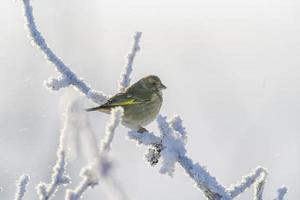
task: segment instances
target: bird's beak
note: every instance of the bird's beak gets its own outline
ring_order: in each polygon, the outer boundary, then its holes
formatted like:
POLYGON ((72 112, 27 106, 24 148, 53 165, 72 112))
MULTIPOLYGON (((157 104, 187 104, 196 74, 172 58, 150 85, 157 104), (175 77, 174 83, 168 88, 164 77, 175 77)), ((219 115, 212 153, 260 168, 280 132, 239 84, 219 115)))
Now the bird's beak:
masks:
POLYGON ((160 87, 161 90, 166 89, 168 88, 164 85, 162 83, 160 87))

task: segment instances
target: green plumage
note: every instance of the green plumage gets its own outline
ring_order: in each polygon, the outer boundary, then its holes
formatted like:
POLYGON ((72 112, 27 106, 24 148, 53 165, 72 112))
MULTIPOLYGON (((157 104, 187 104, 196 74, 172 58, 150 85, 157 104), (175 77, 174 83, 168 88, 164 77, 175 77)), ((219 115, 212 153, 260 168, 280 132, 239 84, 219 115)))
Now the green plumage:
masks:
POLYGON ((129 128, 137 130, 148 124, 154 120, 158 114, 160 110, 163 101, 162 94, 161 90, 166 88, 161 82, 157 76, 147 76, 137 82, 131 86, 123 93, 119 93, 110 98, 106 103, 100 106, 88 109, 86 111, 95 111, 95 110, 107 113, 110 113, 110 109, 120 106, 124 108, 124 114, 123 118, 122 123, 129 128))

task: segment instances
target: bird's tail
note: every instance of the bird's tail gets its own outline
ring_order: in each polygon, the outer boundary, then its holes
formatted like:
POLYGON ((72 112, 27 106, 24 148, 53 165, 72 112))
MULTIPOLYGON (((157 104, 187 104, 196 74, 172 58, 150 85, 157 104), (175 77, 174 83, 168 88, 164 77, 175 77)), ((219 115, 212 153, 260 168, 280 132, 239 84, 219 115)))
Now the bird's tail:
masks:
POLYGON ((102 104, 101 106, 94 107, 86 109, 84 110, 88 112, 93 111, 98 111, 106 113, 110 113, 110 109, 106 107, 105 108, 102 104))
POLYGON ((90 108, 84 110, 88 112, 92 111, 96 111, 102 108, 100 107, 102 106, 96 106, 98 107, 94 107, 90 108))

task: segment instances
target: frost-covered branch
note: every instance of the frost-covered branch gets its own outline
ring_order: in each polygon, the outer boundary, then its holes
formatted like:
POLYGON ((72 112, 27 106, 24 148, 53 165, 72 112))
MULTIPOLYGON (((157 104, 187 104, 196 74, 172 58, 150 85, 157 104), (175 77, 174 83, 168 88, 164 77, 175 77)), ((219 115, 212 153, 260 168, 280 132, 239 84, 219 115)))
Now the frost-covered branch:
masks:
POLYGON ((77 187, 73 190, 68 189, 66 193, 66 200, 75 200, 80 199, 84 192, 89 188, 91 188, 99 184, 100 176, 104 177, 108 175, 111 167, 111 165, 106 156, 107 152, 111 149, 111 144, 113 140, 115 133, 116 128, 119 126, 123 114, 123 110, 120 106, 116 108, 111 111, 111 117, 110 121, 106 126, 106 130, 104 139, 100 142, 101 144, 101 149, 94 147, 97 151, 96 156, 93 162, 88 165, 87 167, 83 168, 81 174, 82 180, 77 187))
POLYGON ((283 200, 285 195, 287 192, 287 187, 283 186, 277 190, 277 197, 273 200, 283 200))
POLYGON ((265 170, 264 174, 263 172, 260 179, 261 180, 256 181, 254 192, 254 200, 263 200, 263 195, 264 187, 266 183, 266 179, 268 175, 267 171, 265 170))
POLYGON ((17 183, 17 190, 15 196, 15 200, 22 200, 26 192, 26 188, 29 182, 29 176, 24 174, 19 178, 19 179, 17 183))
POLYGON ((51 182, 49 184, 43 183, 38 184, 37 187, 38 195, 40 200, 47 200, 54 196, 57 190, 60 185, 65 185, 70 183, 70 178, 66 175, 65 174, 66 162, 66 158, 65 151, 61 150, 60 149, 57 153, 57 161, 54 167, 53 168, 53 173, 51 178, 51 182))
POLYGON ((133 45, 129 54, 127 55, 126 59, 127 59, 126 63, 124 67, 124 70, 121 75, 121 79, 119 82, 119 92, 124 92, 126 88, 130 85, 131 78, 130 77, 133 69, 132 67, 135 56, 137 52, 138 51, 140 50, 139 43, 142 33, 140 32, 136 32, 134 36, 134 40, 133 45))
MULTIPOLYGON (((91 151, 93 157, 97 156, 98 150, 97 144, 95 142, 95 137, 90 125, 89 121, 86 115, 86 113, 82 112, 84 105, 82 100, 78 98, 70 100, 68 100, 69 103, 66 110, 65 121, 65 125, 64 132, 69 134, 64 134, 65 138, 61 143, 67 146, 67 140, 71 140, 70 134, 72 134, 75 138, 79 136, 78 134, 84 133, 85 137, 86 137, 90 140, 88 145, 91 151)), ((93 187, 98 184, 98 176, 95 172, 91 170, 91 166, 87 166, 81 170, 80 175, 83 179, 79 184, 74 190, 68 189, 67 188, 66 193, 65 200, 72 200, 79 199, 82 195, 88 188, 93 187)), ((72 150, 74 151, 76 149, 76 148, 72 150)))
POLYGON ((212 200, 218 200, 222 199, 227 200, 231 199, 229 195, 221 184, 219 184, 215 177, 212 176, 205 167, 202 166, 197 163, 195 165, 191 159, 186 156, 182 156, 184 157, 179 157, 179 161, 178 159, 179 164, 183 167, 187 174, 193 179, 196 184, 197 187, 202 190, 207 199, 212 200))
POLYGON ((111 148, 111 144, 113 140, 115 132, 115 130, 119 125, 121 121, 121 119, 123 115, 123 109, 122 107, 118 107, 114 109, 112 109, 111 114, 111 119, 109 123, 108 123, 106 127, 105 136, 103 140, 101 142, 101 147, 100 151, 109 151, 111 148))
POLYGON ((153 133, 149 132, 140 133, 136 131, 132 130, 128 132, 128 137, 129 139, 137 141, 140 144, 146 145, 146 146, 150 145, 154 145, 162 143, 160 137, 154 135, 153 133))
POLYGON ((257 181, 259 181, 259 178, 262 176, 266 176, 267 172, 266 169, 265 169, 261 167, 257 167, 253 172, 243 177, 240 183, 233 185, 229 188, 228 192, 229 192, 231 197, 234 198, 245 191, 246 189, 250 187, 257 181))
POLYGON ((66 134, 68 123, 68 116, 66 112, 65 117, 64 126, 60 134, 59 146, 57 152, 57 160, 55 166, 53 167, 51 181, 49 184, 43 183, 38 184, 37 188, 38 194, 40 200, 47 200, 51 198, 51 196, 54 196, 57 190, 60 185, 65 185, 70 183, 70 177, 66 175, 66 164, 67 166, 66 159, 66 134))
POLYGON ((206 168, 194 163, 191 159, 187 157, 186 152, 185 146, 186 142, 186 133, 185 129, 182 124, 182 119, 178 116, 176 116, 168 122, 166 117, 159 115, 157 121, 160 131, 160 137, 156 136, 152 133, 145 132, 141 134, 136 132, 130 131, 128 137, 131 139, 137 140, 139 144, 150 145, 152 146, 146 156, 151 165, 158 163, 152 163, 150 162, 162 156, 162 165, 160 169, 160 173, 166 173, 172 176, 174 172, 175 168, 175 164, 178 162, 184 169, 189 176, 193 179, 199 189, 203 190, 207 198, 212 199, 230 199, 230 197, 223 186, 218 183, 214 177, 210 175, 206 168), (153 151, 153 145, 158 151, 153 151))
POLYGON ((30 35, 33 41, 40 49, 45 55, 48 60, 55 65, 56 69, 61 75, 59 78, 51 78, 44 84, 49 88, 56 90, 72 85, 85 95, 96 103, 101 104, 107 101, 108 96, 101 92, 98 92, 94 90, 83 81, 83 79, 77 77, 77 75, 72 71, 70 69, 48 46, 44 38, 37 28, 33 14, 33 10, 30 4, 30 0, 22 0, 23 2, 26 21, 27 26, 30 32, 30 35))
POLYGON ((93 187, 98 184, 99 180, 98 179, 98 173, 94 171, 95 170, 87 167, 82 170, 81 174, 80 174, 83 179, 77 187, 73 190, 69 189, 66 191, 66 195, 65 200, 76 200, 80 199, 83 194, 88 188, 93 187))
MULTIPOLYGON (((241 182, 227 189, 218 182, 216 178, 211 175, 205 167, 193 162, 193 160, 187 156, 185 145, 187 141, 185 128, 183 127, 181 118, 178 115, 168 122, 166 117, 159 116, 157 120, 160 132, 159 136, 149 132, 140 133, 133 131, 129 131, 128 136, 131 139, 136 140, 139 144, 143 144, 150 147, 146 156, 151 165, 156 165, 161 157, 162 163, 159 173, 167 174, 171 176, 174 174, 176 162, 179 164, 202 191, 209 200, 228 200, 233 199, 242 193, 256 182, 255 200, 262 200, 262 194, 267 173, 265 169, 260 167, 250 174, 244 177, 241 182)), ((29 31, 34 42, 46 56, 48 60, 54 64, 57 70, 62 75, 58 78, 51 78, 45 85, 52 89, 57 90, 72 85, 96 103, 101 104, 108 100, 108 96, 101 92, 97 92, 88 85, 65 65, 61 59, 57 57, 49 47, 41 34, 37 29, 32 12, 32 8, 30 4, 30 0, 23 0, 26 20, 29 31)), ((81 174, 83 180, 75 190, 68 190, 66 194, 66 199, 71 200, 75 200, 79 199, 87 188, 97 185, 99 181, 99 172, 103 173, 106 169, 105 154, 110 148, 113 138, 115 129, 121 120, 122 111, 117 111, 112 114, 111 122, 107 127, 107 131, 106 136, 102 143, 102 152, 98 153, 95 159, 95 162, 90 164, 89 167, 84 168, 81 174)), ((139 49, 139 41, 142 33, 137 32, 134 37, 134 42, 130 52, 127 57, 127 61, 119 83, 119 91, 122 92, 130 85, 130 78, 132 71, 132 66, 136 53, 139 49)), ((63 175, 65 165, 63 149, 58 154, 57 166, 54 170, 54 176, 59 178, 52 178, 52 181, 48 189, 40 189, 42 194, 46 191, 56 191, 57 183, 66 183, 68 179, 63 175), (50 186, 54 183, 54 189, 50 186)), ((282 200, 287 190, 284 187, 278 190, 278 195, 277 200, 282 200)))
POLYGON ((177 162, 194 181, 198 188, 202 190, 207 199, 212 200, 228 200, 233 199, 242 193, 256 182, 254 198, 256 200, 262 200, 262 195, 267 174, 267 170, 261 167, 256 168, 253 172, 243 177, 239 184, 232 185, 228 190, 218 182, 216 178, 212 176, 206 168, 197 163, 194 163, 187 155, 185 147, 187 137, 186 136, 186 131, 182 124, 182 120, 180 116, 176 116, 167 122, 167 118, 159 115, 157 121, 160 132, 160 136, 156 136, 154 133, 146 132, 142 133, 142 134, 135 131, 129 131, 128 136, 130 139, 135 140, 139 143, 149 147, 149 152, 145 155, 152 166, 157 163, 159 158, 162 157, 162 165, 160 169, 160 173, 166 173, 172 176, 177 162))

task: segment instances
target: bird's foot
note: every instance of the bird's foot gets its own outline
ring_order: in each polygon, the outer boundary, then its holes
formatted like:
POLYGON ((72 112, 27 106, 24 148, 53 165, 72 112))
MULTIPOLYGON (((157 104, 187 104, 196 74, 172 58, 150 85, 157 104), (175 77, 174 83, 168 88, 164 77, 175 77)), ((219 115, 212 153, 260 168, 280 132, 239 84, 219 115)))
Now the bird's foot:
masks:
POLYGON ((148 130, 146 128, 142 127, 140 127, 137 132, 140 133, 148 132, 148 130))

